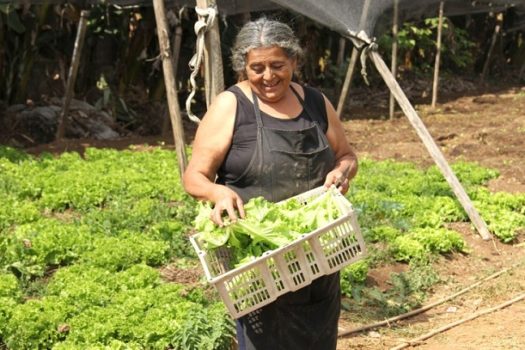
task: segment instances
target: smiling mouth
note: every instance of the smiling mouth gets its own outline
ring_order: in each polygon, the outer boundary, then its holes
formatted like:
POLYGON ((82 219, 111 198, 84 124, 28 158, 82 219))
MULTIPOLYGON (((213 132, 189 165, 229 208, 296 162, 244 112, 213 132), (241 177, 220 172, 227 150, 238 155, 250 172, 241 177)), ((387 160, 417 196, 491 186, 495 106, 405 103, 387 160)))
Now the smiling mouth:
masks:
POLYGON ((272 88, 278 85, 279 83, 279 81, 275 81, 277 82, 263 82, 262 84, 264 88, 272 88))

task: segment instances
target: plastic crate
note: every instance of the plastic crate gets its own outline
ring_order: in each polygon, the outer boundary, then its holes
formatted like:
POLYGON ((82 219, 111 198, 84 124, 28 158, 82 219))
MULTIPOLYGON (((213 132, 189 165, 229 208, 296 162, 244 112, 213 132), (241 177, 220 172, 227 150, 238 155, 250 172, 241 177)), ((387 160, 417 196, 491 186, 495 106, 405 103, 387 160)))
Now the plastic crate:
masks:
MULTIPOLYGON (((291 291, 295 291, 310 284, 315 279, 324 275, 331 274, 356 261, 364 258, 366 251, 355 213, 349 201, 334 188, 330 188, 328 192, 335 200, 342 214, 339 218, 329 224, 303 236, 281 248, 266 252, 260 257, 235 269, 229 269, 230 254, 228 248, 223 247, 208 251, 201 248, 198 243, 198 233, 189 238, 198 255, 209 283, 214 285, 233 318, 238 318, 274 301, 278 296, 291 291)), ((319 187, 294 197, 303 203, 307 203, 327 191, 325 187, 319 187)))

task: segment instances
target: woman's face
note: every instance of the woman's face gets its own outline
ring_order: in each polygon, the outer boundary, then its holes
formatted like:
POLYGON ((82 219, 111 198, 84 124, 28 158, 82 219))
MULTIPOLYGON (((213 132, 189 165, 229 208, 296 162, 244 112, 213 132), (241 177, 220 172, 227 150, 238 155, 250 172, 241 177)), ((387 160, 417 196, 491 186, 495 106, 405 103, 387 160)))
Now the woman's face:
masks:
POLYGON ((260 99, 266 102, 276 102, 285 96, 291 81, 296 65, 296 60, 288 57, 283 49, 279 47, 272 47, 268 48, 259 48, 250 50, 247 55, 246 74, 250 86, 260 99))

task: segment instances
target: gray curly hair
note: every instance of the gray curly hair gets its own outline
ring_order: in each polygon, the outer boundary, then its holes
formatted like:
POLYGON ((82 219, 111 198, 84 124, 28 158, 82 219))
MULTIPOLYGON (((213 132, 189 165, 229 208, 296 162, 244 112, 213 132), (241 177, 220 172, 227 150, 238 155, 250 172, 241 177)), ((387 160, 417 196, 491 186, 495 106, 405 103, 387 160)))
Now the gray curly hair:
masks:
POLYGON ((246 56, 251 49, 258 48, 266 48, 276 46, 282 48, 289 58, 295 58, 299 64, 303 54, 303 51, 299 44, 299 41, 290 27, 284 23, 263 17, 256 20, 248 22, 243 26, 237 35, 233 46, 231 60, 233 70, 236 72, 239 79, 246 79, 246 73, 245 69, 246 65, 246 56))

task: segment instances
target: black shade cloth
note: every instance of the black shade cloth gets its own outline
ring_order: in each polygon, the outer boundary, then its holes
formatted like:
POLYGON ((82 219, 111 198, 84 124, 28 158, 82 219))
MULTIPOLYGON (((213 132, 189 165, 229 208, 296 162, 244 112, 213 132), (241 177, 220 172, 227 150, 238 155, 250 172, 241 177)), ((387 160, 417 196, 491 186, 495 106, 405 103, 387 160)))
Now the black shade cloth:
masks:
MULTIPOLYGON (((391 27, 394 1, 398 1, 399 13, 399 23, 426 18, 437 17, 440 0, 216 0, 220 15, 232 15, 241 13, 273 10, 286 8, 292 10, 316 21, 346 37, 351 38, 357 46, 370 42, 374 36, 378 36, 391 27)), ((510 8, 514 9, 513 21, 505 27, 506 32, 525 29, 525 0, 444 0, 444 15, 449 17, 470 14, 505 11, 510 8)), ((100 3, 100 0, 0 0, 0 3, 20 4, 25 3, 36 4, 56 4, 69 2, 84 7, 100 3)), ((152 6, 153 0, 106 0, 107 4, 125 7, 134 6, 152 6)), ((166 8, 186 6, 192 8, 196 6, 196 0, 165 0, 166 8)))
MULTIPOLYGON (((358 45, 369 41, 377 32, 377 27, 384 28, 392 22, 392 14, 395 0, 272 0, 272 1, 315 20, 342 35, 350 38, 358 45)), ((444 4, 444 16, 453 16, 504 10, 511 8, 515 8, 519 18, 514 24, 513 30, 525 28, 525 0, 482 0, 478 1, 462 0, 446 0, 444 4)), ((440 0, 398 0, 400 22, 422 18, 437 17, 440 0)))

